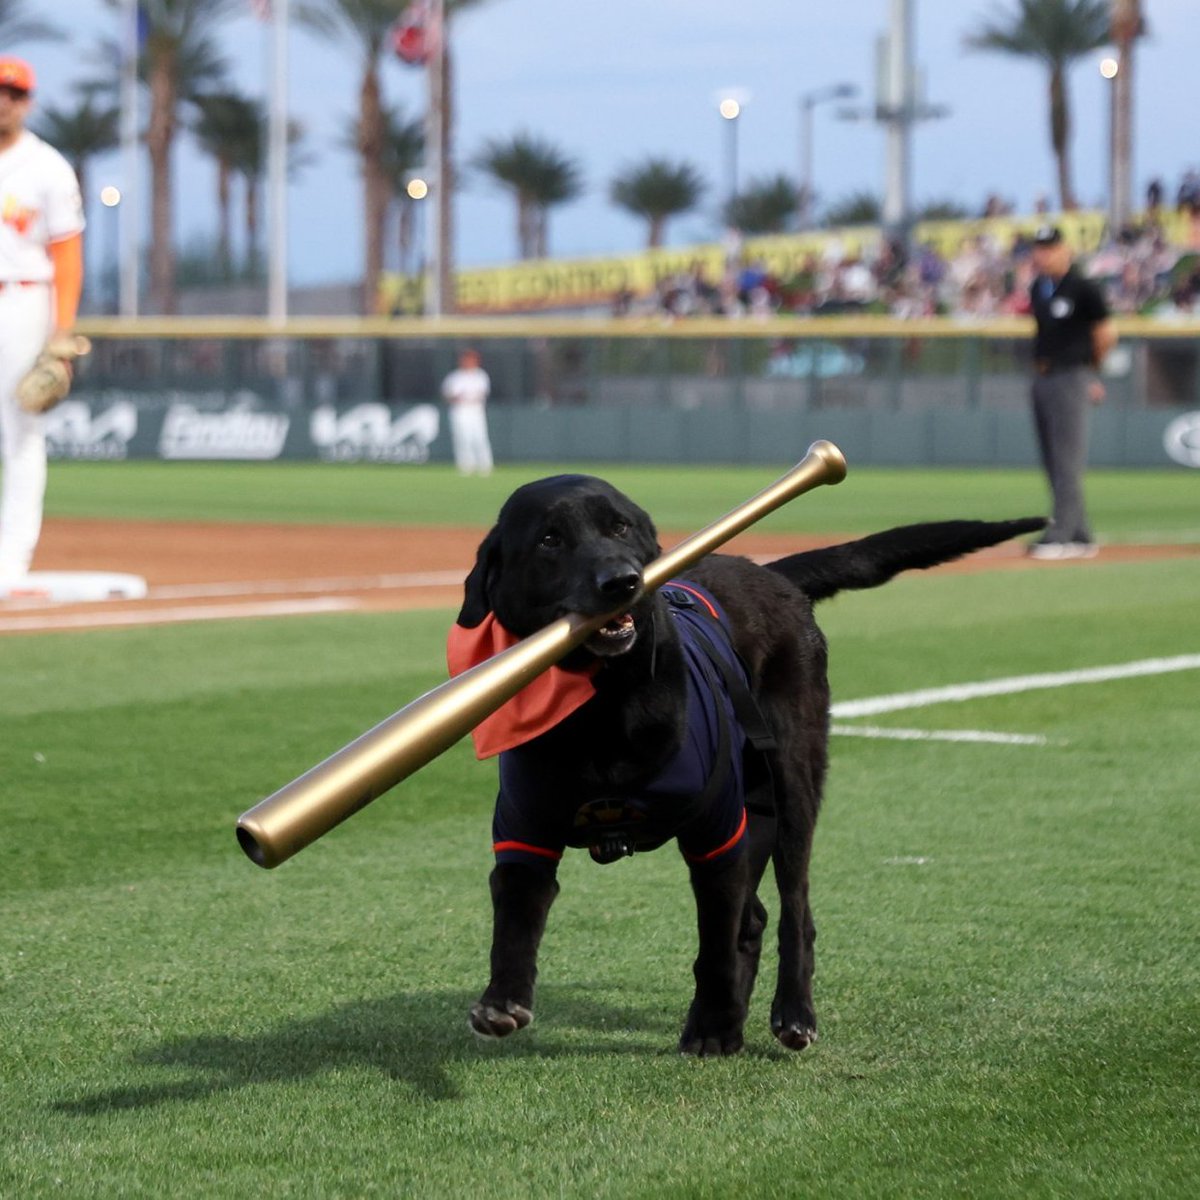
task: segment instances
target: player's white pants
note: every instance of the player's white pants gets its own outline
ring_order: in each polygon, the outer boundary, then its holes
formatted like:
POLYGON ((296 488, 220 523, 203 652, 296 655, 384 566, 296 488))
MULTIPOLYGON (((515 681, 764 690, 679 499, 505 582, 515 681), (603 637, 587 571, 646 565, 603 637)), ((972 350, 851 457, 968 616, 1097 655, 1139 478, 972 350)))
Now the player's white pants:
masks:
POLYGON ((7 286, 0 290, 0 579, 23 576, 28 570, 40 535, 47 474, 45 428, 45 417, 22 412, 15 401, 15 386, 34 363, 50 332, 50 289, 44 286, 22 287, 7 286))
POLYGON ((455 464, 460 472, 486 474, 492 472, 493 460, 488 432, 485 407, 477 405, 456 405, 450 407, 449 414, 455 464))

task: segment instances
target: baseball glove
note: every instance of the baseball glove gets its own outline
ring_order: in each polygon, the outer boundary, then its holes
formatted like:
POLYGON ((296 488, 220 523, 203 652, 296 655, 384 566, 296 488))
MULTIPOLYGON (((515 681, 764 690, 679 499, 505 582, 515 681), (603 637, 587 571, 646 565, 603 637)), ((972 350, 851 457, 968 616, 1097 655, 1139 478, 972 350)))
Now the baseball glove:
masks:
POLYGON ((34 364, 18 383, 16 393, 18 405, 26 412, 37 414, 47 412, 64 399, 69 393, 72 380, 72 365, 75 359, 90 352, 91 342, 81 335, 61 335, 50 340, 43 348, 34 364))

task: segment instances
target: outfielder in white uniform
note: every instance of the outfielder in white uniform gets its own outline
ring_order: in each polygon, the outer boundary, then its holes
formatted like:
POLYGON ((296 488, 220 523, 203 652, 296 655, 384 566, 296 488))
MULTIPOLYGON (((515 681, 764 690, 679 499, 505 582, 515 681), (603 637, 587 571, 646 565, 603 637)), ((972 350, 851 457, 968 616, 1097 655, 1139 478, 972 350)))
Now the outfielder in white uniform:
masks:
POLYGON ((493 461, 486 418, 486 404, 490 391, 490 378, 480 365, 480 356, 475 350, 465 350, 459 355, 459 367, 447 375, 442 385, 442 393, 448 405, 455 463, 460 473, 487 475, 492 471, 493 461))
POLYGON ((44 416, 24 412, 17 404, 14 390, 52 335, 69 333, 74 325, 82 282, 83 207, 78 182, 71 167, 58 151, 24 128, 36 80, 31 66, 22 59, 0 56, 0 598, 27 575, 40 534, 47 473, 44 416))

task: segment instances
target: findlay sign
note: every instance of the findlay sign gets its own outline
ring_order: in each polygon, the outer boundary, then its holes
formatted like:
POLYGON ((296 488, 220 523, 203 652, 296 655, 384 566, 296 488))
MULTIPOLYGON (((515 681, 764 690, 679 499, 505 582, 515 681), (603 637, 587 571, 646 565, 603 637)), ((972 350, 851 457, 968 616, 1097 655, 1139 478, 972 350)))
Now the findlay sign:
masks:
POLYGON ((93 393, 77 392, 45 416, 47 456, 57 460, 161 459, 175 461, 272 461, 285 458, 343 462, 364 461, 414 465, 428 461, 442 425, 436 405, 394 406, 372 401, 338 409, 331 405, 295 412, 272 405, 243 390, 224 400, 212 394, 172 392, 158 401, 113 390, 93 393))

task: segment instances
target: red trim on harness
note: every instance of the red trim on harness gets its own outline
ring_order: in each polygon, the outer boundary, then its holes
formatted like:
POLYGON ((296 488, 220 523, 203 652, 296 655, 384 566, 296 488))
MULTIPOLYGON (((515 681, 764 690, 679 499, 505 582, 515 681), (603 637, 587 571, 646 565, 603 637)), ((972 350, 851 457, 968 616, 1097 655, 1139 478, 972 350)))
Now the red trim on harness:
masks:
POLYGON ((713 850, 703 855, 692 855, 684 854, 685 859, 690 862, 700 864, 709 862, 719 857, 735 846, 744 834, 747 823, 747 813, 743 808, 740 822, 736 831, 725 843, 713 850))
POLYGON ((493 843, 493 851, 497 853, 508 851, 526 852, 556 861, 561 860, 562 853, 518 841, 510 841, 493 843))
POLYGON ((688 585, 672 580, 666 586, 673 587, 686 592, 700 601, 701 601, 713 619, 720 621, 720 616, 718 612, 706 596, 688 585))

